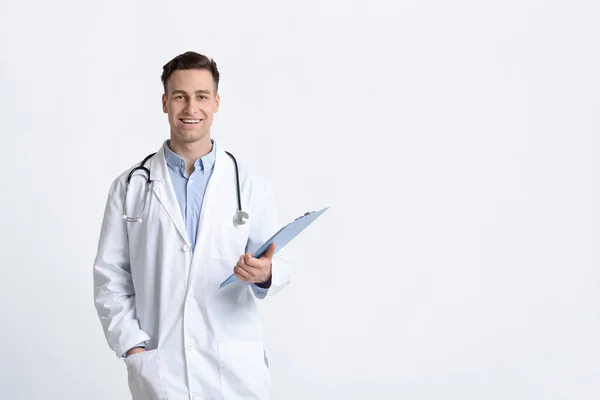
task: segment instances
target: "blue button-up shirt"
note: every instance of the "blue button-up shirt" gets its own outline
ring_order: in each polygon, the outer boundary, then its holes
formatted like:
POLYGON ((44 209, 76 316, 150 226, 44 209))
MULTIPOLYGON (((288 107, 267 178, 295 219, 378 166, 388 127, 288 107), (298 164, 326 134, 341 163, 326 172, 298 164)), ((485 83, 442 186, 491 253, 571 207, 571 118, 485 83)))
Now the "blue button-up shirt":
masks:
POLYGON ((197 233, 204 196, 207 185, 212 174, 216 157, 216 146, 213 141, 213 146, 211 152, 195 161, 194 166, 194 170, 191 175, 187 174, 185 161, 177 154, 169 148, 169 139, 164 144, 164 149, 166 161, 174 190, 185 225, 189 240, 193 249, 195 249, 197 233))

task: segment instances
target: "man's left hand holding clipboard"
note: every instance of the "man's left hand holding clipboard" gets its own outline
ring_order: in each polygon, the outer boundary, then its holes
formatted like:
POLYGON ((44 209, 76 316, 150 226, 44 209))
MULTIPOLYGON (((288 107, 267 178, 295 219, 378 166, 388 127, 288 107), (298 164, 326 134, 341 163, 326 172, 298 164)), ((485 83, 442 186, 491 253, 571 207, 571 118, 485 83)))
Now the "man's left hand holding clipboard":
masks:
POLYGON ((253 283, 262 288, 269 288, 270 286, 272 274, 272 261, 276 246, 273 242, 261 257, 255 258, 251 253, 247 253, 241 256, 234 268, 234 273, 237 278, 246 283, 253 283))

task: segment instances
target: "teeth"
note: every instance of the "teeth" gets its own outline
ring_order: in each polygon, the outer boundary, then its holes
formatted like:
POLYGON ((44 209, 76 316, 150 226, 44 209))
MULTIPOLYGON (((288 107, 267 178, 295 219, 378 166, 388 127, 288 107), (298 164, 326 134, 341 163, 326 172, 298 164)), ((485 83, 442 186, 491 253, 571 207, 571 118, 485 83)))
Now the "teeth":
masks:
POLYGON ((201 120, 194 120, 186 119, 181 120, 185 123, 197 123, 201 120))

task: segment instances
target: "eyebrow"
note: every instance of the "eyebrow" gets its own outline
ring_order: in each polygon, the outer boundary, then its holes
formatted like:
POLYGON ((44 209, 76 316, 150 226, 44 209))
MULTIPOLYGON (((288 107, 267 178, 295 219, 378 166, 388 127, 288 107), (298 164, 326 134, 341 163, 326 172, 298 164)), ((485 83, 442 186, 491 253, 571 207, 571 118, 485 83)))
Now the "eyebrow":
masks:
MULTIPOLYGON (((173 90, 171 94, 173 95, 176 94, 182 94, 187 95, 187 93, 185 91, 181 90, 173 90)), ((198 90, 194 93, 197 94, 210 94, 212 93, 208 90, 198 90)))

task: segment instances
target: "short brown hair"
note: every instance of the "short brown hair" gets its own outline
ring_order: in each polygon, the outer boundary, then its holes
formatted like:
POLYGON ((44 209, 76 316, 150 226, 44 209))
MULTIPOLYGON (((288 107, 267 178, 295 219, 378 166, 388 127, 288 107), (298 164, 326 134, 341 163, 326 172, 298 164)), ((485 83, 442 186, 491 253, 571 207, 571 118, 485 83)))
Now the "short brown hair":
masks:
POLYGON ((163 71, 161 78, 161 80, 166 94, 166 88, 167 82, 172 73, 177 70, 200 69, 205 69, 211 72, 215 86, 215 92, 218 92, 218 87, 220 75, 215 61, 209 57, 192 51, 187 51, 186 53, 180 54, 163 66, 163 71))

